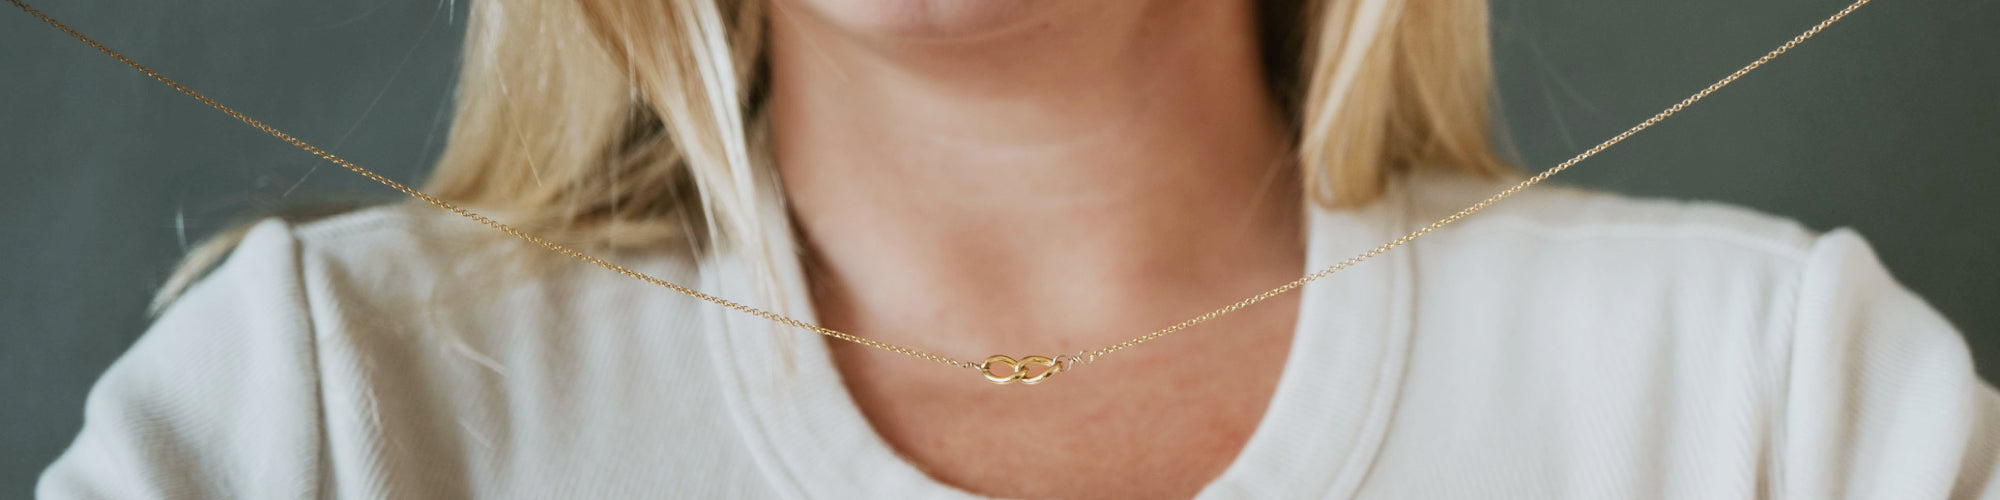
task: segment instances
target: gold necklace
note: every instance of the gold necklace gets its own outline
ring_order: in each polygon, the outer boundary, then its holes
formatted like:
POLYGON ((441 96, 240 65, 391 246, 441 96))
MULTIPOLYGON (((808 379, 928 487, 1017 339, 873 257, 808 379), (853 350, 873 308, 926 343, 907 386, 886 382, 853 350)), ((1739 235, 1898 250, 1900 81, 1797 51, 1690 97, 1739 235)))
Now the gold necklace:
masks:
POLYGON ((1476 203, 1386 243, 1272 289, 1147 334, 1101 348, 1054 356, 1032 355, 1018 359, 998 354, 973 363, 913 348, 886 343, 807 323, 787 316, 721 298, 639 272, 525 232, 407 186, 352 163, 220 103, 149 68, 105 46, 19 0, 7 0, 34 17, 154 79, 271 136, 409 196, 549 250, 666 289, 790 327, 957 368, 973 370, 992 383, 1035 385, 1059 374, 1091 363, 1102 357, 1152 341, 1293 290, 1395 248, 1477 212, 1561 172, 1686 108, 1784 53, 1873 0, 1858 0, 1745 66, 1632 127, 1560 163, 1476 203))

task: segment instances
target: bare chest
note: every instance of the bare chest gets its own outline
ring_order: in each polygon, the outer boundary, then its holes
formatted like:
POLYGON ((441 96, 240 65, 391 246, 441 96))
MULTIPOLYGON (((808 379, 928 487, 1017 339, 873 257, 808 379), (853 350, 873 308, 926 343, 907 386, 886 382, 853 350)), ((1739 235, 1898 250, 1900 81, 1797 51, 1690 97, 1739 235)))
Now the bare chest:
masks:
POLYGON ((848 375, 849 388, 872 426, 896 452, 935 480, 979 494, 1015 498, 1184 498, 1192 496, 1229 466, 1255 431, 1273 393, 1286 349, 1282 346, 1247 346, 1241 351, 1211 358, 1216 367, 1203 362, 1168 365, 1159 356, 1134 358, 1063 374, 1063 379, 1031 387, 993 385, 962 380, 937 383, 936 378, 848 375))

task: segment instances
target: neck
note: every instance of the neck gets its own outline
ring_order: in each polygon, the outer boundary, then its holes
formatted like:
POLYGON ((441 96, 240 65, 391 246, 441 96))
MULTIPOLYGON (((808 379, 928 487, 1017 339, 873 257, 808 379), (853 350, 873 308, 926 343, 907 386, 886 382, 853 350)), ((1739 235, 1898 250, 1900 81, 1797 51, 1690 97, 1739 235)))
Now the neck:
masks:
MULTIPOLYGON (((879 340, 928 346, 960 355, 1083 348, 1120 340, 1289 280, 1302 269, 1301 209, 1281 112, 1268 92, 1259 61, 1252 2, 1139 2, 1138 13, 1078 13, 976 38, 887 39, 846 33, 802 10, 777 1, 770 24, 772 149, 808 253, 807 267, 822 323, 862 331, 879 340)), ((1076 9, 1117 9, 1130 2, 1075 2, 1076 9)))

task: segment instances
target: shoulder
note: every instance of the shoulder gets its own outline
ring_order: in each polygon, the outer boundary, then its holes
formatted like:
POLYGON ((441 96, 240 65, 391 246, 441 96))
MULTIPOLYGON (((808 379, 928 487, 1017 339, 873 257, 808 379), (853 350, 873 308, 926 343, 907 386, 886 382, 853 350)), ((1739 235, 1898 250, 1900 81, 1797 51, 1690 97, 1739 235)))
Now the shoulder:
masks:
MULTIPOLYGON (((1413 243, 1421 280, 1426 286, 1485 290, 1481 292, 1432 291, 1423 295, 1470 301, 1482 293, 1481 303, 1572 318, 1591 318, 1597 328, 1641 328, 1679 341, 1740 335, 1785 345, 1796 335, 1818 335, 1801 329, 1803 317, 1820 312, 1810 299, 1828 289, 1859 287, 1881 294, 1917 298, 1891 277, 1862 236, 1846 227, 1820 232, 1787 218, 1719 202, 1645 198, 1546 183, 1522 191, 1413 243)), ((1414 172, 1398 180, 1406 227, 1414 229, 1446 217, 1512 187, 1519 179, 1492 179, 1440 172, 1414 172)))
MULTIPOLYGON (((1533 241, 1551 247, 1662 245, 1703 255, 1735 254, 1768 256, 1779 262, 1802 263, 1824 237, 1856 238, 1849 229, 1822 234, 1791 219, 1721 202, 1638 197, 1551 183, 1533 186, 1464 219, 1449 230, 1439 230, 1433 240, 1533 241)), ((1400 181, 1406 183, 1408 223, 1416 227, 1450 215, 1513 186, 1522 178, 1485 178, 1445 172, 1414 171, 1400 181)))
MULTIPOLYGON (((358 209, 312 220, 272 218, 257 222, 227 259, 165 312, 189 325, 237 321, 240 317, 278 314, 297 319, 297 326, 286 329, 321 346, 337 346, 353 359, 320 358, 321 370, 342 363, 358 367, 393 365, 409 372, 403 380, 438 378, 418 372, 470 359, 486 364, 507 356, 542 363, 549 357, 580 352, 573 344, 616 345, 619 330, 646 318, 680 326, 693 320, 695 308, 681 301, 661 301, 647 283, 566 257, 447 212, 424 206, 401 204, 358 209), (623 313, 643 307, 645 314, 623 313), (438 352, 460 354, 440 358, 438 352)), ((697 261, 666 246, 621 251, 577 245, 579 250, 643 274, 674 283, 690 283, 701 277, 697 261)))
MULTIPOLYGON (((1707 304, 1719 307, 1756 303, 1766 315, 1812 314, 1813 298, 1834 289, 1857 289, 1923 303, 1894 278, 1861 233, 1844 226, 1821 232, 1788 218, 1722 202, 1638 197, 1577 187, 1544 183, 1522 191, 1421 239, 1416 247, 1432 261, 1469 261, 1535 286, 1565 286, 1571 290, 1615 290, 1626 299, 1652 298, 1674 304, 1707 304), (1509 267, 1512 273, 1491 269, 1509 267)), ((1446 217, 1512 187, 1520 178, 1489 179, 1445 172, 1413 172, 1399 179, 1407 228, 1414 229, 1446 217)))
MULTIPOLYGON (((1816 315, 1840 312, 1812 304, 1815 291, 1861 285, 1903 294, 1852 231, 1816 232, 1788 219, 1722 203, 1641 198, 1546 183, 1527 189, 1412 243, 1410 264, 1418 324, 1438 329, 1433 340, 1450 339, 1439 352, 1457 352, 1460 345, 1484 345, 1493 352, 1517 352, 1531 366, 1565 367, 1578 373, 1624 374, 1607 380, 1716 377, 1708 385, 1748 384, 1746 390, 1775 392, 1797 343, 1824 343, 1829 333, 1813 330, 1816 315)), ((1419 172, 1399 179, 1398 200, 1405 204, 1405 227, 1420 228, 1501 192, 1519 180, 1474 178, 1456 174, 1419 172)))
MULTIPOLYGON (((399 205, 348 211, 317 219, 269 218, 249 226, 226 259, 168 307, 92 388, 77 441, 42 476, 38 491, 46 497, 155 497, 159 496, 276 498, 317 496, 322 486, 382 497, 380 482, 321 484, 390 473, 429 478, 450 475, 505 433, 479 424, 524 411, 521 422, 550 417, 546 407, 512 403, 557 400, 588 388, 619 394, 638 393, 633 387, 560 385, 575 380, 624 380, 617 375, 648 366, 621 353, 695 351, 693 335, 634 336, 648 326, 691 325, 687 307, 641 307, 642 284, 545 255, 549 252, 435 210, 399 205), (509 373, 545 377, 555 382, 509 385, 509 373), (329 468, 360 471, 355 477, 323 474, 329 468), (397 464, 393 472, 373 466, 382 463, 397 464)), ((612 259, 669 279, 682 279, 674 260, 643 254, 612 259)), ((464 496, 453 483, 416 496, 464 496)))
POLYGON ((249 295, 258 297, 260 309, 290 309, 317 320, 323 311, 338 311, 351 301, 396 302, 427 295, 436 284, 460 272, 458 268, 474 260, 467 255, 482 249, 494 249, 506 243, 464 228, 475 224, 447 220, 404 203, 315 213, 290 212, 266 217, 249 225, 223 259, 162 312, 193 309, 188 303, 214 302, 208 298, 219 295, 249 295))
POLYGON ((503 235, 476 223, 433 208, 408 204, 391 204, 358 209, 327 217, 305 221, 267 220, 264 224, 274 226, 270 231, 294 240, 302 266, 389 276, 428 275, 454 267, 454 263, 467 261, 468 253, 488 252, 504 247, 517 246, 503 235))
MULTIPOLYGON (((1964 342, 1947 319, 1894 279, 1860 235, 1845 228, 1820 233, 1786 218, 1720 203, 1642 198, 1542 184, 1412 243, 1415 316, 1404 404, 1437 415, 1480 414, 1497 435, 1567 436, 1583 421, 1595 436, 1650 436, 1650 445, 1619 448, 1592 441, 1590 461, 1564 465, 1587 471, 1666 456, 1711 458, 1672 464, 1674 477, 1759 478, 1759 482, 1725 487, 1784 492, 1803 498, 1833 497, 1838 491, 1922 491, 1926 497, 1954 496, 1953 475, 1989 478, 1999 452, 2000 398, 1976 377, 1964 342), (1469 394, 1519 394, 1519 398, 1465 398, 1469 394)), ((1517 179, 1489 180, 1430 171, 1397 179, 1409 229, 1421 227, 1509 188, 1517 179)), ((1497 450, 1518 449, 1485 436, 1453 436, 1452 446, 1497 450)), ((1427 414, 1402 417, 1404 440, 1427 441, 1427 414)))
MULTIPOLYGON (((1863 237, 1851 229, 1817 232, 1789 219, 1723 203, 1640 198, 1571 187, 1543 185, 1528 189, 1412 244, 1418 309, 1449 316, 1423 319, 1457 341, 1540 346, 1539 362, 1547 366, 1591 366, 1590 374, 1650 369, 1654 374, 1737 374, 1737 380, 1772 386, 1850 373, 1847 359, 1926 353, 1925 365, 1951 368, 1955 377, 1969 373, 1963 341, 1950 322, 1892 276, 1863 237), (1492 339, 1473 338, 1504 331, 1492 339)), ((1503 191, 1519 181, 1478 179, 1453 174, 1419 173, 1401 179, 1408 227, 1421 227, 1503 191)))
MULTIPOLYGON (((234 260, 277 260, 296 269, 305 299, 316 301, 343 300, 390 302, 426 299, 435 302, 446 290, 467 300, 480 299, 465 294, 524 287, 551 287, 570 280, 600 278, 599 273, 575 273, 583 264, 484 225, 429 206, 399 203, 353 209, 316 217, 272 217, 256 222, 222 266, 202 281, 243 281, 268 283, 267 273, 228 272, 234 260)), ((573 245, 576 249, 648 273, 684 278, 694 272, 694 252, 685 245, 665 244, 613 249, 586 243, 573 245)), ((505 214, 494 214, 495 219, 507 221, 505 214)))
POLYGON ((294 268, 322 268, 329 264, 346 266, 370 262, 386 268, 435 267, 454 259, 436 252, 442 245, 457 249, 489 247, 502 242, 475 229, 482 229, 472 222, 448 220, 431 210, 405 204, 386 205, 303 214, 291 213, 270 216, 252 223, 226 258, 202 283, 219 282, 261 281, 262 273, 230 272, 242 262, 271 261, 294 268))
MULTIPOLYGON (((355 366, 379 365, 363 358, 397 359, 401 369, 420 371, 455 364, 460 357, 485 363, 510 357, 534 364, 561 362, 550 358, 588 351, 582 347, 619 345, 620 332, 646 320, 657 324, 692 325, 697 309, 688 301, 665 300, 645 282, 578 261, 428 205, 396 204, 354 210, 310 221, 271 219, 258 223, 231 256, 201 285, 263 290, 271 297, 283 297, 263 307, 291 309, 310 323, 309 333, 322 344, 340 345, 357 357, 355 366), (269 262, 255 270, 239 262, 269 262), (439 351, 462 355, 435 357, 439 351)), ((583 244, 572 247, 635 272, 670 282, 691 284, 701 278, 700 263, 678 244, 613 249, 583 244)), ((406 380, 438 378, 412 372, 406 380)), ((695 336, 675 335, 669 338, 691 341, 695 336)), ((190 289, 190 298, 203 290, 190 289)))

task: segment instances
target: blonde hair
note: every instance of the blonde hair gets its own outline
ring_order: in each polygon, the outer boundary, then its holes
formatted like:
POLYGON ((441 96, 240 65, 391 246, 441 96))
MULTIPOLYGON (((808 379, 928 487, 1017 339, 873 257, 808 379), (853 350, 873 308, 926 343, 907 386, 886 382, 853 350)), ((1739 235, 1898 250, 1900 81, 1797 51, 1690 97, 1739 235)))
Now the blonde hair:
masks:
MULTIPOLYGON (((691 246, 755 254, 768 252, 757 197, 770 195, 773 173, 761 159, 764 0, 475 0, 467 30, 455 113, 447 146, 425 189, 444 199, 499 214, 513 224, 556 238, 603 249, 685 240, 691 246)), ((1430 165, 1492 176, 1510 168, 1493 147, 1488 110, 1492 84, 1486 2, 1475 0, 1259 0, 1264 57, 1273 94, 1293 122, 1301 176, 1313 201, 1329 207, 1358 206, 1379 197, 1390 170, 1430 165)), ((154 302, 157 310, 240 238, 240 230, 196 250, 154 302)))

